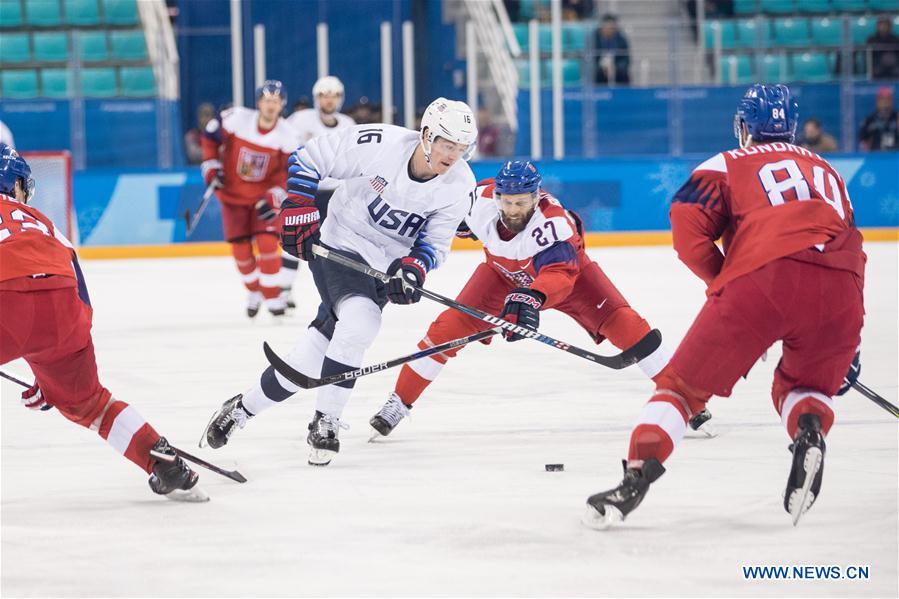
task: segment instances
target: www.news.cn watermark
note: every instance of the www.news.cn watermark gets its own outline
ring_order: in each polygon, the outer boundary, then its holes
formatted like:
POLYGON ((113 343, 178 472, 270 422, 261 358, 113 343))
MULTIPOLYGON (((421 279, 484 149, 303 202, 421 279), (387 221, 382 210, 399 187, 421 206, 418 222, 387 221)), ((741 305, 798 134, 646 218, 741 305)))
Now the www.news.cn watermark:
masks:
POLYGON ((870 565, 850 565, 846 566, 832 565, 757 565, 755 566, 741 566, 741 572, 744 580, 868 580, 870 576, 870 565))

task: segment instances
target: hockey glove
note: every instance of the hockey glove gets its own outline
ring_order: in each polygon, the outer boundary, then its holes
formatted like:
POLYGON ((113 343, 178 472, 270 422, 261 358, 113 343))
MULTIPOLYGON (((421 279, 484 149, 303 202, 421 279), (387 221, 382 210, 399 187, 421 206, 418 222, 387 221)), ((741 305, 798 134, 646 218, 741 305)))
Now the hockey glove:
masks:
POLYGON ((274 206, 265 197, 256 202, 255 206, 257 213, 259 219, 265 222, 269 222, 278 217, 278 213, 274 206))
POLYGON ((386 285, 387 298, 391 303, 402 304, 410 304, 418 302, 422 296, 419 289, 424 283, 427 272, 423 261, 413 256, 407 256, 393 261, 387 271, 388 275, 393 276, 386 285))
POLYGON ((478 240, 478 238, 471 230, 467 223, 463 220, 458 226, 455 235, 458 238, 467 239, 478 240))
POLYGON ((282 248, 291 255, 306 261, 313 260, 312 246, 319 243, 320 237, 320 214, 318 208, 311 202, 298 203, 288 198, 282 205, 280 216, 281 233, 280 233, 282 248))
POLYGON ((844 381, 837 393, 838 396, 841 396, 848 392, 859 377, 861 369, 860 360, 860 350, 857 350, 850 366, 849 370, 844 379, 844 381))
POLYGON ((36 383, 21 394, 21 400, 24 406, 29 409, 34 410, 46 411, 52 409, 52 406, 45 401, 41 390, 37 383, 36 383))
POLYGON ((201 166, 201 170, 205 185, 208 187, 214 183, 216 187, 222 186, 224 177, 223 166, 220 160, 216 159, 209 159, 202 162, 201 166))
MULTIPOLYGON (((510 322, 536 330, 539 326, 540 317, 538 312, 546 299, 545 295, 538 291, 527 288, 515 288, 505 297, 505 304, 500 316, 510 322)), ((503 331, 503 335, 507 341, 517 341, 526 337, 509 331, 503 331)))

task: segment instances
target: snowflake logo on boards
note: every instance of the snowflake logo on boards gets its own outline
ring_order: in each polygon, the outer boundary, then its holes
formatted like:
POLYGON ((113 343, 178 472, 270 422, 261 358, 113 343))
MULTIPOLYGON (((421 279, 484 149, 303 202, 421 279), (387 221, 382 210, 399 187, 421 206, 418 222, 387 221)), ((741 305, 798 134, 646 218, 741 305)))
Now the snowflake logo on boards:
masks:
POLYGON ((690 175, 692 169, 680 164, 672 162, 661 162, 659 166, 658 170, 649 174, 648 179, 657 183, 650 191, 651 194, 662 194, 664 204, 669 205, 673 197, 690 175))
POLYGON ((383 194, 388 184, 387 180, 380 176, 376 176, 370 179, 370 183, 373 188, 379 195, 383 194))
POLYGON ((493 265, 500 270, 503 275, 519 287, 530 287, 534 280, 527 272, 521 271, 512 272, 501 265, 498 261, 494 260, 493 265))

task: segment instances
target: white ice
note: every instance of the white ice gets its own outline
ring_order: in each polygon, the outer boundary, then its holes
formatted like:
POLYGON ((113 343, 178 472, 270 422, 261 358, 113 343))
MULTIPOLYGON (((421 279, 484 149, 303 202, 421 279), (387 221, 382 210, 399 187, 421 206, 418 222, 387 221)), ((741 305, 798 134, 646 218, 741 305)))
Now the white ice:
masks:
MULTIPOLYGON (((652 488, 644 504, 618 529, 598 533, 579 524, 586 496, 618 484, 631 425, 653 387, 636 368, 615 372, 532 341, 473 346, 452 362, 389 439, 369 445, 367 421, 391 391, 397 370, 360 379, 345 415, 341 454, 325 469, 306 465, 305 429, 313 411, 312 393, 303 393, 257 417, 222 450, 198 450, 195 445, 211 413, 222 401, 247 388, 264 368, 263 339, 285 355, 313 313, 318 300, 305 269, 297 283, 298 314, 278 326, 264 313, 253 323, 244 316, 244 293, 230 258, 85 262, 95 312, 94 337, 102 381, 116 396, 131 403, 171 442, 247 474, 250 482, 241 486, 201 469, 201 483, 213 499, 207 504, 177 504, 150 494, 143 473, 108 448, 94 433, 74 426, 55 412, 34 413, 18 405, 18 387, 2 381, 2 592, 4 596, 260 596, 370 595, 623 596, 897 596, 897 420, 854 391, 836 400, 839 420, 829 436, 822 496, 795 529, 781 502, 790 462, 788 440, 769 399, 771 376, 780 354, 775 346, 728 398, 715 398, 710 405, 721 436, 713 440, 686 439, 666 464, 668 471, 652 488), (746 581, 741 565, 868 565, 869 580, 746 581), (565 472, 544 472, 545 463, 565 463, 565 472)), ((591 252, 630 301, 673 344, 681 338, 704 299, 702 286, 666 247, 602 249, 591 252)), ((895 403, 897 399, 897 244, 869 243, 862 381, 895 403)), ((365 363, 409 353, 441 307, 426 301, 412 307, 388 306, 381 334, 365 363)), ((427 280, 433 290, 454 295, 481 258, 480 252, 460 252, 427 280)), ((591 349, 591 339, 563 315, 547 313, 542 327, 547 333, 591 349)), ((31 374, 19 360, 2 368, 25 379, 31 374)), ((615 353, 607 343, 597 351, 615 353)))

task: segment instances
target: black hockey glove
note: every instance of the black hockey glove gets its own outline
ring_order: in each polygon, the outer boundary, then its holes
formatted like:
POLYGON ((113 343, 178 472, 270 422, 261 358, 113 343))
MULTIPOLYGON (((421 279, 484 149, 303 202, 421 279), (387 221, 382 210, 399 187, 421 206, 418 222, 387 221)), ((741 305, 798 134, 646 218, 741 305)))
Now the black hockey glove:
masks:
MULTIPOLYGON (((540 317, 538 312, 546 300, 545 295, 539 291, 527 288, 515 288, 505 297, 505 304, 500 316, 510 322, 536 330, 539 326, 540 317)), ((516 333, 504 331, 503 335, 507 341, 517 341, 526 337, 516 333)))
POLYGON ((458 226, 455 235, 457 238, 466 239, 478 240, 478 238, 471 230, 467 223, 463 220, 458 226))
POLYGON ((259 219, 265 222, 269 222, 277 218, 278 212, 275 208, 265 197, 256 202, 255 206, 257 213, 259 219))
POLYGON ((320 214, 318 208, 311 202, 301 204, 289 199, 282 204, 280 216, 280 222, 281 228, 280 233, 282 248, 291 255, 306 261, 311 261, 315 257, 312 251, 312 246, 319 243, 320 237, 320 214))
POLYGON ((844 381, 837 393, 837 395, 842 396, 850 390, 852 384, 856 382, 860 374, 861 369, 860 360, 860 350, 857 350, 850 366, 849 370, 844 379, 844 381))
POLYGON ((393 261, 386 272, 392 277, 386 285, 387 298, 391 303, 402 304, 417 303, 421 297, 421 292, 418 288, 424 284, 427 270, 423 261, 413 256, 407 256, 393 261))

